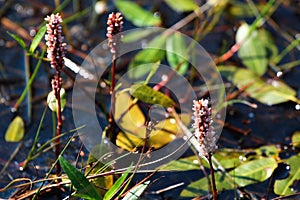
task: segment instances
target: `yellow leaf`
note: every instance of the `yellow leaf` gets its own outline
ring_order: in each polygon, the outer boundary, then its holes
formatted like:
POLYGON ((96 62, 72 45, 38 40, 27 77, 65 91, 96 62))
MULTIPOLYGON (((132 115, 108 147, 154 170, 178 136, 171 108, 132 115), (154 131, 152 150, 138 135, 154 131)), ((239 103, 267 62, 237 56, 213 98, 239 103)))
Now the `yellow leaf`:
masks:
POLYGON ((18 142, 23 138, 25 130, 24 127, 24 123, 21 117, 20 116, 16 116, 10 124, 6 132, 5 136, 5 140, 8 142, 18 142))

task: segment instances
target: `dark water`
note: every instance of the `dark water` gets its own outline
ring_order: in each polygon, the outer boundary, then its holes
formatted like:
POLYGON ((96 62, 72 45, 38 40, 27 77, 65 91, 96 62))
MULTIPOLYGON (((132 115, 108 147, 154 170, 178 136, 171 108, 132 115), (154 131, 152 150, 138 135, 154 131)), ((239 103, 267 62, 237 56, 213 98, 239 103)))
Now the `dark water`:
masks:
MULTIPOLYGON (((267 144, 289 145, 292 133, 300 129, 300 111, 295 109, 296 103, 289 102, 274 106, 267 106, 251 100, 258 105, 257 110, 243 105, 235 105, 228 108, 227 117, 227 122, 232 125, 243 130, 249 130, 250 134, 246 136, 229 128, 225 128, 219 141, 219 147, 243 148, 254 147, 267 144)), ((0 178, 0 187, 4 186, 14 178, 27 177, 32 179, 44 177, 53 161, 54 154, 51 150, 33 161, 25 172, 19 171, 19 165, 27 156, 32 144, 41 116, 46 105, 46 96, 51 89, 50 84, 54 72, 49 69, 48 63, 43 63, 32 86, 32 100, 31 115, 28 114, 30 108, 25 100, 21 105, 18 113, 24 120, 26 124, 26 133, 24 141, 16 155, 10 163, 6 171, 0 178), (33 169, 38 166, 38 170, 33 169)), ((0 128, 0 169, 2 169, 20 143, 8 143, 4 141, 5 131, 15 114, 10 111, 12 107, 25 87, 25 53, 11 37, 6 33, 7 29, 1 24, 0 29, 0 128)), ((49 14, 54 5, 47 1, 25 1, 13 1, 2 17, 8 18, 22 27, 28 32, 34 30, 42 21, 45 15, 49 14)), ((74 48, 86 52, 95 45, 105 39, 106 20, 107 14, 96 17, 96 26, 90 25, 91 14, 67 25, 72 35, 74 48)), ((180 182, 187 184, 200 178, 202 174, 197 171, 181 173, 158 173, 152 179, 159 179, 156 184, 151 185, 145 195, 151 199, 165 199, 177 197, 185 186, 180 186, 176 189, 157 194, 153 192, 180 182)), ((300 31, 299 25, 300 21, 299 10, 299 2, 288 1, 294 4, 281 6, 275 13, 273 19, 292 35, 300 31)), ((219 53, 218 49, 223 38, 231 38, 233 29, 229 28, 227 32, 223 33, 217 32, 209 35, 201 41, 201 45, 210 52, 219 53)), ((157 0, 156 5, 164 20, 164 24, 167 28, 186 15, 179 14, 171 10, 163 3, 161 4, 157 0)), ((284 73, 281 78, 298 92, 300 98, 300 65, 284 73)), ((52 113, 48 110, 41 130, 39 143, 42 144, 53 137, 52 113)), ((65 154, 69 160, 75 160, 82 143, 77 138, 70 146, 65 154)), ((70 106, 72 102, 68 102, 64 113, 64 131, 74 128, 70 106)), ((266 25, 274 36, 276 44, 282 49, 288 44, 281 36, 268 25, 266 25)), ((282 61, 283 63, 300 59, 299 50, 294 50, 291 55, 282 61)), ((251 190, 264 193, 267 182, 255 185, 251 190)), ((91 5, 92 1, 80 1, 79 7, 84 8, 91 5)), ((0 192, 0 198, 8 198, 12 191, 0 192)), ((72 3, 65 9, 67 15, 73 13, 72 3)), ((74 55, 68 55, 79 64, 83 59, 74 55)), ((30 58, 32 72, 36 63, 36 59, 30 58)), ((71 88, 67 89, 68 99, 71 99, 71 88)), ((133 24, 127 23, 125 29, 133 28, 133 24)), ((224 197, 228 196, 232 197, 233 193, 225 192, 224 197)), ((83 146, 85 154, 81 159, 87 159, 87 152, 83 146)), ((0 0, 1 9, 7 1, 0 0)), ((137 180, 142 179, 145 175, 137 175, 137 180)), ((114 10, 113 6, 109 1, 110 11, 114 10)), ((28 45, 30 41, 26 41, 28 45)))

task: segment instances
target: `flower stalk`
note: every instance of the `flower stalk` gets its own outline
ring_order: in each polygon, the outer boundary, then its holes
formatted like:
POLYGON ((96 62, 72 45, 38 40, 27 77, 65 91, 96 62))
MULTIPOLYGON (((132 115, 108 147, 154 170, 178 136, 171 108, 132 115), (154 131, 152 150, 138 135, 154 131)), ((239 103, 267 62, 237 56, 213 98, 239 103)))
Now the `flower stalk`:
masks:
MULTIPOLYGON (((56 159, 58 159, 60 152, 60 136, 63 124, 62 119, 62 113, 61 100, 60 96, 62 85, 61 71, 64 66, 64 60, 66 49, 66 43, 63 43, 62 28, 62 19, 58 12, 57 14, 52 14, 51 16, 47 16, 44 20, 48 22, 46 25, 47 29, 45 37, 47 48, 47 57, 50 61, 51 68, 55 69, 56 73, 53 78, 51 82, 53 92, 57 101, 57 111, 56 109, 57 119, 56 136, 57 138, 55 142, 55 151, 56 159)), ((61 167, 58 161, 56 168, 56 173, 58 176, 61 172, 61 167)))
POLYGON ((194 134, 197 138, 199 143, 203 154, 208 160, 210 166, 210 170, 212 179, 212 187, 213 199, 216 200, 217 198, 217 191, 215 181, 213 164, 212 163, 212 156, 213 152, 217 149, 216 142, 216 140, 214 128, 212 125, 213 121, 211 116, 212 114, 212 109, 209 105, 209 101, 206 99, 202 99, 197 101, 193 101, 194 121, 193 127, 195 131, 194 134))
POLYGON ((108 45, 112 54, 112 59, 111 80, 111 85, 110 89, 111 101, 111 107, 109 117, 109 135, 111 142, 115 144, 116 142, 116 138, 117 136, 114 130, 113 130, 115 126, 115 122, 113 117, 113 113, 115 109, 115 97, 114 93, 115 85, 115 78, 116 62, 119 51, 119 47, 121 40, 121 35, 119 34, 122 30, 123 21, 123 17, 121 13, 120 12, 114 13, 113 12, 108 16, 107 25, 107 33, 106 35, 108 39, 108 45))

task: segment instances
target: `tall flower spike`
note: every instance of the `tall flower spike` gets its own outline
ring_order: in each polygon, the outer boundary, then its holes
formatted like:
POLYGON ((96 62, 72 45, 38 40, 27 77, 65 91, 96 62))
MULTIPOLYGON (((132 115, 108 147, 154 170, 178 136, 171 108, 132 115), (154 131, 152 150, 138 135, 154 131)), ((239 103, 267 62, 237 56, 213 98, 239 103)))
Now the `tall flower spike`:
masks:
POLYGON ((202 100, 194 101, 196 100, 193 101, 194 121, 193 127, 195 131, 194 133, 198 140, 201 148, 205 157, 207 157, 217 148, 216 143, 215 132, 211 122, 213 122, 211 117, 212 113, 212 110, 210 106, 209 108, 209 101, 206 99, 200 99, 202 100))
POLYGON ((51 16, 48 16, 44 19, 49 23, 45 26, 47 27, 47 31, 45 37, 47 48, 47 56, 50 60, 51 67, 59 71, 63 68, 64 64, 64 60, 66 49, 66 43, 63 43, 63 36, 61 35, 62 31, 62 19, 58 12, 57 14, 51 14, 51 16))
POLYGON ((116 53, 117 48, 120 42, 121 36, 117 34, 121 32, 123 23, 123 17, 121 13, 119 12, 116 13, 116 14, 112 12, 109 16, 107 22, 108 27, 107 28, 107 32, 106 36, 108 37, 108 45, 110 48, 112 54, 116 53))

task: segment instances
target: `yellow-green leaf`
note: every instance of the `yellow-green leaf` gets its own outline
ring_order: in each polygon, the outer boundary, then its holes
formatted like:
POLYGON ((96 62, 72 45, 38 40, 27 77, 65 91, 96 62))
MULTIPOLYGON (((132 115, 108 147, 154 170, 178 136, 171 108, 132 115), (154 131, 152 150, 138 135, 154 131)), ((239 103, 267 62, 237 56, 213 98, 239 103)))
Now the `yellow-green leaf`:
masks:
POLYGON ((177 11, 184 12, 188 11, 192 11, 198 8, 198 6, 194 0, 165 0, 166 3, 173 9, 177 11))
POLYGON ((10 142, 19 142, 23 138, 25 130, 24 126, 24 122, 22 118, 20 116, 16 116, 12 121, 9 126, 5 134, 5 141, 10 142))
POLYGON ((160 105, 164 107, 170 107, 174 105, 175 104, 173 100, 172 99, 161 92, 153 90, 154 89, 146 85, 140 84, 135 84, 131 86, 130 90, 130 94, 141 101, 146 103, 150 103, 156 105, 156 104, 160 105))
POLYGON ((239 89, 247 87, 245 91, 251 97, 264 104, 269 105, 273 105, 289 101, 289 100, 294 101, 298 103, 300 102, 300 100, 295 97, 296 91, 287 85, 283 82, 279 80, 271 80, 268 82, 265 81, 259 76, 252 71, 248 69, 240 68, 233 66, 219 66, 218 68, 222 75, 235 84, 239 89))
POLYGON ((167 39, 166 44, 166 51, 167 59, 172 68, 177 70, 176 71, 180 74, 183 75, 185 74, 187 70, 189 65, 188 60, 186 60, 188 57, 187 46, 185 40, 180 33, 174 33, 167 39))
POLYGON ((300 131, 297 131, 293 133, 292 138, 292 145, 297 148, 300 148, 300 131))
POLYGON ((259 182, 262 182, 269 178, 277 167, 277 163, 275 159, 273 158, 263 158, 255 160, 254 160, 241 165, 228 173, 233 177, 233 178, 235 182, 238 186, 242 187, 259 182))
POLYGON ((152 26, 156 26, 160 24, 161 24, 161 20, 159 16, 156 16, 152 13, 144 9, 135 3, 130 1, 120 0, 116 0, 115 3, 119 11, 121 11, 125 18, 131 22, 135 25, 139 27, 152 26))
POLYGON ((236 34, 236 42, 241 44, 241 46, 238 51, 238 55, 241 59, 244 65, 246 66, 250 69, 255 73, 259 75, 263 75, 266 72, 267 68, 267 54, 266 47, 264 41, 260 37, 259 33, 256 29, 249 35, 250 30, 250 26, 246 23, 243 23, 239 28, 236 34))
POLYGON ((300 167, 299 169, 300 163, 300 155, 296 155, 289 158, 286 162, 290 167, 290 172, 288 177, 282 180, 276 180, 274 186, 274 191, 276 194, 284 196, 284 195, 288 195, 295 194, 296 192, 296 191, 292 189, 292 187, 293 183, 300 180, 300 167))

